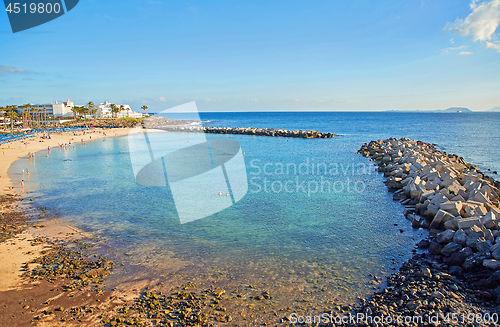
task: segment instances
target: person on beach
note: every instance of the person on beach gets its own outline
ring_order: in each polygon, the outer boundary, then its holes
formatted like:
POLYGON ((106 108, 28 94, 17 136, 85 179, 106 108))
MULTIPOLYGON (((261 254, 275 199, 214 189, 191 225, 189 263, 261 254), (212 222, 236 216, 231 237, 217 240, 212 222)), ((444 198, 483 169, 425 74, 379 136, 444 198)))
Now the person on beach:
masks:
POLYGON ((21 187, 24 188, 24 180, 22 180, 21 183, 21 187))

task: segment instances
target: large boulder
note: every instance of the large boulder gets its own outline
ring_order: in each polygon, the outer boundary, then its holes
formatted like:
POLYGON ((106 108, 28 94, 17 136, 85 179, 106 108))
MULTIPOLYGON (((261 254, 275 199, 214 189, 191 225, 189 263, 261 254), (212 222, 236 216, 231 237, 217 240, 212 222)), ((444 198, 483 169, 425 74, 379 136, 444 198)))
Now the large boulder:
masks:
POLYGON ((440 228, 441 225, 446 222, 454 219, 456 217, 443 210, 439 209, 431 223, 430 228, 436 229, 440 228))
POLYGON ((484 228, 483 226, 482 230, 484 234, 484 238, 489 241, 494 242, 494 238, 495 239, 491 230, 487 228, 484 228))
POLYGON ((471 200, 483 203, 491 203, 491 202, 482 192, 478 191, 475 192, 470 194, 468 200, 471 200))
POLYGON ((444 228, 446 229, 450 229, 455 231, 458 230, 458 218, 454 218, 454 219, 447 221, 444 224, 444 228))
POLYGON ((487 213, 481 218, 481 222, 485 227, 490 229, 495 227, 495 222, 497 219, 497 215, 496 217, 495 211, 492 210, 487 213))
POLYGON ((490 254, 491 242, 487 240, 482 239, 482 241, 480 238, 479 242, 476 243, 475 246, 478 252, 484 253, 487 255, 489 255, 490 254))
POLYGON ((430 204, 427 206, 427 210, 423 213, 424 217, 433 219, 439 210, 439 206, 434 204, 430 204))
POLYGON ((483 261, 483 266, 485 266, 487 268, 494 270, 500 270, 500 260, 492 259, 487 259, 483 261))
POLYGON ((462 250, 462 246, 456 243, 452 242, 451 242, 447 244, 441 249, 440 253, 445 256, 448 257, 452 254, 461 250, 462 250))
POLYGON ((440 204, 440 209, 445 211, 449 213, 455 217, 460 215, 463 206, 461 201, 448 201, 440 204))
POLYGON ((467 229, 472 227, 473 226, 482 226, 480 219, 476 217, 472 217, 470 218, 462 218, 458 219, 458 227, 461 229, 467 229))
POLYGON ((485 241, 484 234, 483 230, 476 226, 472 226, 474 227, 471 227, 467 234, 468 234, 467 238, 466 243, 467 246, 473 248, 471 249, 476 249, 476 244, 479 242, 485 241))
POLYGON ((462 265, 467 257, 468 257, 474 254, 473 253, 472 249, 468 247, 466 247, 461 250, 452 254, 448 257, 444 258, 444 263, 445 263, 449 266, 462 266, 462 265))
POLYGON ((467 257, 462 265, 464 269, 464 270, 469 271, 481 266, 482 266, 483 261, 486 259, 486 255, 483 253, 476 253, 467 257))
POLYGON ((491 255, 492 255, 494 259, 500 260, 500 247, 498 247, 492 251, 491 255))
POLYGON ((464 210, 467 217, 482 216, 486 214, 487 212, 486 208, 481 204, 476 204, 472 203, 468 201, 464 203, 464 210))
POLYGON ((437 242, 441 244, 447 244, 453 241, 454 236, 456 231, 449 229, 445 231, 438 234, 437 233, 436 240, 437 242))
POLYGON ((438 193, 434 195, 431 200, 431 203, 435 205, 440 206, 441 204, 449 201, 447 197, 440 193, 438 193))
POLYGON ((439 254, 441 250, 444 247, 438 243, 434 241, 432 241, 429 245, 428 251, 432 254, 439 254))
POLYGON ((488 288, 492 289, 500 286, 500 271, 497 270, 497 271, 490 276, 487 280, 486 283, 488 286, 488 288))
POLYGON ((467 236, 467 234, 461 229, 460 229, 456 231, 453 238, 453 242, 454 242, 463 246, 466 246, 467 236))

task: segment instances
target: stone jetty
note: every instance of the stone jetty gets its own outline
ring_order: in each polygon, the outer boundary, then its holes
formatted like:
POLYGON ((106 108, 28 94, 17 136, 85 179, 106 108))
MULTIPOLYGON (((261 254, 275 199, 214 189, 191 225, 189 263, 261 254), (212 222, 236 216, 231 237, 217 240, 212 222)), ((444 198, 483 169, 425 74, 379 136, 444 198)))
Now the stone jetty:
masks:
POLYGON ((449 274, 457 276, 465 276, 474 286, 482 296, 495 300, 500 303, 500 183, 480 172, 477 167, 467 163, 460 157, 437 150, 434 145, 405 138, 373 141, 368 144, 364 144, 358 152, 376 162, 378 172, 384 173, 386 186, 394 192, 393 199, 401 201, 404 206, 405 215, 414 228, 427 228, 430 232, 430 238, 419 243, 417 247, 428 248, 428 253, 439 259, 449 274))
POLYGON ((211 127, 188 124, 185 123, 193 123, 193 121, 186 121, 182 124, 179 124, 179 121, 174 121, 160 117, 150 117, 152 118, 145 119, 143 123, 146 128, 151 128, 164 130, 172 132, 208 133, 221 134, 231 134, 250 135, 263 136, 280 137, 303 138, 331 138, 337 136, 337 134, 329 133, 324 133, 312 130, 292 130, 268 128, 263 129, 259 128, 243 127, 239 128, 227 127, 211 127))
POLYGON ((220 127, 212 127, 190 126, 188 127, 184 126, 180 126, 176 128, 169 126, 163 129, 171 131, 190 132, 199 132, 219 134, 232 134, 253 135, 262 136, 281 137, 304 138, 331 138, 338 135, 330 133, 323 133, 312 130, 293 130, 293 131, 282 129, 264 128, 266 129, 254 128, 242 128, 220 127))

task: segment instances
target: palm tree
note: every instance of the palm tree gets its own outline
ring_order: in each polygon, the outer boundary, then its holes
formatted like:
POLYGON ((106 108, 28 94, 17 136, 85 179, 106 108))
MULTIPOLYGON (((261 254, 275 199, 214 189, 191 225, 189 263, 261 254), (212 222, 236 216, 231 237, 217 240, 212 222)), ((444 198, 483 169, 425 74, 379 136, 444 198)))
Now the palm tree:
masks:
POLYGON ((43 108, 43 112, 44 124, 46 128, 47 122, 47 117, 46 113, 47 109, 45 108, 43 108))
POLYGON ((79 107, 78 106, 74 106, 71 110, 73 113, 73 117, 76 122, 76 116, 79 110, 79 107))
POLYGON ((87 107, 85 111, 85 121, 86 119, 86 114, 91 114, 92 116, 92 110, 94 106, 94 103, 91 101, 90 101, 87 103, 87 107))
POLYGON ((144 113, 148 108, 148 106, 144 105, 140 108, 144 110, 144 113))
POLYGON ((30 105, 25 105, 20 107, 22 110, 22 117, 23 125, 23 129, 26 128, 27 128, 27 109, 29 106, 30 105))
POLYGON ((115 117, 116 119, 118 115, 118 113, 120 110, 116 104, 111 104, 111 109, 112 113, 115 117))
POLYGON ((10 108, 8 109, 10 109, 8 113, 9 119, 10 117, 11 132, 13 132, 14 119, 19 117, 16 110, 14 109, 18 106, 13 105, 15 106, 9 106, 10 108))
POLYGON ((34 109, 33 110, 33 117, 35 122, 37 126, 38 129, 39 127, 39 120, 38 122, 39 116, 39 112, 40 110, 36 108, 34 109))
POLYGON ((120 105, 120 112, 125 110, 125 109, 124 105, 120 105))
POLYGON ((30 120, 30 111, 32 108, 32 104, 27 104, 26 107, 26 117, 27 123, 26 127, 30 127, 29 118, 30 120))
POLYGON ((94 106, 93 108, 92 106, 92 110, 91 108, 90 112, 94 119, 95 122, 96 119, 96 115, 97 111, 94 106))

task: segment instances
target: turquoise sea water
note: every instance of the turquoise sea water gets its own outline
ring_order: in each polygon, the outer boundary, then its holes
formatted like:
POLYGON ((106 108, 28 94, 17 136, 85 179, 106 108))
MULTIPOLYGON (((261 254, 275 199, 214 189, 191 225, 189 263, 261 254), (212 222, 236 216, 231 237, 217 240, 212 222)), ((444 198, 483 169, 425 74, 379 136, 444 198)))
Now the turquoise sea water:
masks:
MULTIPOLYGON (((62 219, 99 237, 109 251, 116 254, 128 253, 122 260, 133 265, 144 265, 164 275, 174 272, 181 278, 229 268, 240 282, 270 282, 277 291, 296 293, 294 289, 311 289, 313 298, 337 297, 347 299, 366 294, 372 287, 370 274, 385 276, 410 256, 415 243, 426 232, 413 230, 403 215, 403 207, 386 190, 382 176, 375 172, 371 162, 355 153, 364 142, 389 137, 407 137, 437 144, 440 149, 459 155, 483 169, 500 170, 500 114, 348 113, 207 113, 201 115, 206 125, 213 126, 307 129, 340 134, 332 139, 293 139, 236 135, 206 135, 210 139, 229 138, 239 142, 243 151, 249 185, 246 196, 234 205, 216 214, 185 224, 180 224, 169 187, 142 186, 135 181, 126 137, 87 142, 85 146, 78 143, 69 149, 53 149, 48 159, 43 151, 32 161, 21 161, 10 167, 9 174, 14 181, 21 178, 20 170, 29 167, 31 174, 26 184, 26 197, 32 198, 34 206, 47 208, 62 219), (329 287, 327 293, 316 290, 316 285, 329 287)), ((210 201, 219 201, 219 196, 214 193, 210 201)))

